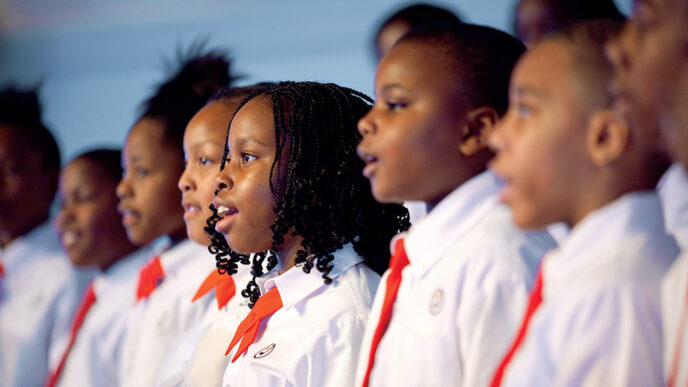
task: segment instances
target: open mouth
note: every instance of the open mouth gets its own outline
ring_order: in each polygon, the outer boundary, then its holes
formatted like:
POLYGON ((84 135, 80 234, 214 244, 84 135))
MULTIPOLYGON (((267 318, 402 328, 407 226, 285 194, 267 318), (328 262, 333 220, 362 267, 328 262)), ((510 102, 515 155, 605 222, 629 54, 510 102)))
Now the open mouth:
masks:
POLYGON ((198 205, 193 203, 185 202, 187 201, 182 201, 182 206, 184 210, 184 219, 186 219, 189 217, 193 216, 198 213, 201 212, 201 207, 198 205))
POLYGON ((230 217, 235 214, 238 213, 238 210, 224 205, 221 205, 217 207, 218 216, 223 219, 227 217, 230 217))
POLYGON ((125 227, 129 227, 137 222, 140 217, 140 214, 136 211, 126 208, 119 208, 119 212, 121 213, 122 217, 122 225, 125 227))
POLYGON ((374 174, 378 160, 378 158, 364 151, 359 148, 357 152, 360 158, 364 161, 366 165, 363 170, 363 175, 367 178, 371 178, 374 174))
POLYGON ((61 243, 64 249, 67 250, 71 249, 76 244, 79 239, 80 235, 78 232, 69 230, 70 231, 64 231, 61 235, 61 243))

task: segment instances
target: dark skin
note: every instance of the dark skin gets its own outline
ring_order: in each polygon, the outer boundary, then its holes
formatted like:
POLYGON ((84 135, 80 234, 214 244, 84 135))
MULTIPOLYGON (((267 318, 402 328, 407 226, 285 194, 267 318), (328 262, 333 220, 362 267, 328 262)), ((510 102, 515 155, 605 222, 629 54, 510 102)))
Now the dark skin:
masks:
POLYGON ((13 241, 48 220, 51 206, 57 186, 58 169, 46 169, 43 165, 43 155, 37 150, 33 148, 28 140, 19 134, 20 129, 0 124, 0 246, 5 247, 13 241))

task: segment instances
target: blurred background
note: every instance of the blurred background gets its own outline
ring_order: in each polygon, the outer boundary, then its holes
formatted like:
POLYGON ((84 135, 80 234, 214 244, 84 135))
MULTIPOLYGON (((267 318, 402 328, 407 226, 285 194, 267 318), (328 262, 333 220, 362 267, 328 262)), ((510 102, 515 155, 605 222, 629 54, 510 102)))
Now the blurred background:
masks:
MULTIPOLYGON (((43 118, 58 140, 64 161, 85 150, 98 146, 122 146, 126 133, 135 120, 138 105, 175 65, 177 54, 199 39, 207 41, 207 47, 227 49, 234 59, 234 73, 245 76, 235 85, 243 85, 261 81, 306 80, 334 82, 372 94, 375 65, 373 35, 379 23, 392 13, 413 2, 392 0, 136 0, 0 0, 0 88, 12 83, 22 87, 41 86, 40 95, 43 106, 43 118)), ((451 9, 465 21, 487 25, 511 32, 515 0, 457 0, 425 2, 451 9)), ((615 0, 621 11, 629 15, 632 0, 615 0)))

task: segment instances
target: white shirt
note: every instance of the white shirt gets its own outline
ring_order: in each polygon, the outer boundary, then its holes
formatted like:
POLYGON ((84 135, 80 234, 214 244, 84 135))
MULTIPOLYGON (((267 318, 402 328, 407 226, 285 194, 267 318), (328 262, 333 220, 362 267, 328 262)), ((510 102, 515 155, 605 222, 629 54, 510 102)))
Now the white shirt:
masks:
POLYGON ((674 236, 677 242, 682 249, 688 249, 688 175, 683 167, 679 164, 675 162, 663 176, 658 185, 657 189, 664 211, 665 223, 667 231, 674 236))
POLYGON ((215 266, 215 260, 206 247, 187 239, 174 246, 160 255, 160 259, 165 275, 163 282, 158 286, 146 300, 139 301, 135 306, 129 321, 129 331, 125 339, 122 362, 122 385, 129 387, 142 386, 148 387, 153 385, 157 374, 167 351, 174 340, 200 321, 213 298, 214 294, 209 294, 193 303, 191 301, 199 285, 215 266))
MULTIPOLYGON (((498 182, 492 173, 486 172, 471 179, 453 191, 404 236, 406 252, 410 262, 404 269, 389 325, 378 347, 370 379, 370 386, 487 386, 493 369, 501 358, 519 324, 538 263, 545 251, 556 245, 548 233, 524 233, 514 226, 509 209, 498 201, 498 182)), ((388 271, 382 278, 367 328, 357 369, 356 387, 361 385, 367 367, 373 333, 377 326, 385 293, 388 271)))
POLYGON ((680 326, 684 313, 688 312, 688 276, 688 251, 684 251, 679 259, 674 262, 662 281, 662 308, 664 343, 664 367, 665 377, 668 378, 674 361, 678 359, 678 365, 675 383, 676 386, 688 386, 688 321, 683 321, 684 327, 680 326), (683 329, 683 335, 679 341, 679 329, 683 329))
POLYGON ((665 231, 660 202, 655 192, 639 192, 625 195, 606 206, 589 214, 573 228, 569 237, 557 250, 548 254, 543 261, 543 302, 532 316, 526 337, 504 373, 503 386, 662 386, 662 338, 660 314, 659 284, 662 277, 678 252, 675 242, 665 231))
MULTIPOLYGON (((258 284, 263 294, 276 286, 281 296, 283 307, 262 321, 256 339, 234 363, 229 363, 223 378, 223 387, 253 386, 268 387, 275 386, 322 387, 343 386, 350 387, 353 383, 353 372, 357 359, 361 341, 375 290, 379 281, 379 276, 367 267, 349 244, 334 253, 334 267, 329 276, 334 280, 328 285, 324 284, 320 273, 314 268, 310 274, 304 273, 301 267, 294 267, 276 277, 276 269, 262 277, 258 284)), ((233 357, 237 350, 237 345, 227 356, 233 357)))
POLYGON ((63 254, 57 235, 48 221, 24 235, 16 239, 0 251, 0 261, 4 267, 5 274, 0 279, 0 386, 6 387, 13 386, 21 387, 42 386, 47 378, 49 370, 49 347, 67 335, 72 316, 92 275, 89 271, 75 270, 67 257, 63 254))
MULTIPOLYGON (((126 327, 126 313, 134 302, 139 270, 151 256, 151 247, 149 246, 138 250, 119 260, 94 279, 95 302, 88 311, 68 356, 57 385, 68 387, 91 386, 105 387, 110 386, 119 386, 117 370, 117 362, 119 358, 126 327)), ((53 356, 55 360, 50 369, 55 369, 65 350, 65 345, 60 345, 55 351, 57 356, 53 356)))
POLYGON ((251 266, 239 264, 237 272, 232 275, 236 288, 236 294, 219 310, 215 301, 211 302, 201 323, 191 328, 179 338, 175 342, 168 351, 163 362, 165 366, 160 368, 155 385, 159 387, 184 386, 216 386, 221 385, 224 371, 230 359, 225 353, 228 343, 232 338, 239 324, 250 310, 248 306, 248 299, 241 296, 241 292, 251 278, 250 271, 251 266))

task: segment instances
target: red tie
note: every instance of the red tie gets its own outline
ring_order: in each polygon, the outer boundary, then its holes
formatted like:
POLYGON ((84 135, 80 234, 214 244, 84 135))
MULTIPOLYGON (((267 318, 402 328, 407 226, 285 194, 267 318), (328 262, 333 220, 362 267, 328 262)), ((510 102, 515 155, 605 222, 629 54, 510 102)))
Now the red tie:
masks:
POLYGON ((525 315, 516 337, 510 349, 504 357, 496 371, 491 384, 491 387, 496 387, 500 386, 506 368, 517 350, 524 340, 528 330, 528 326, 532 316, 542 302, 542 292, 543 282, 542 269, 540 268, 537 274, 534 285, 531 291, 525 315))
POLYGON ((228 355, 232 348, 241 340, 238 350, 231 362, 236 361, 239 357, 253 342, 257 333, 261 320, 266 317, 271 315, 283 306, 279 292, 276 287, 260 297, 245 319, 240 323, 234 336, 230 343, 225 355, 228 355))
POLYGON ((209 274, 195 294, 192 300, 194 302, 215 288, 215 297, 217 301, 218 309, 222 309, 234 295, 236 291, 235 284, 230 274, 220 274, 215 268, 213 271, 209 274))
POLYGON ((96 296, 94 290, 93 282, 91 282, 85 292, 72 322, 68 344, 59 362, 57 367, 49 377, 48 381, 46 383, 46 387, 51 387, 55 386, 63 369, 71 349, 76 339, 79 330, 83 323, 88 311, 96 300, 96 296))
POLYGON ((136 297, 137 302, 143 299, 147 299, 159 284, 164 280, 165 274, 160 262, 160 257, 156 257, 148 263, 140 270, 138 283, 136 297))
POLYGON ((0 277, 3 277, 5 273, 5 271, 4 267, 0 261, 0 277))
POLYGON ((396 242, 393 256, 390 261, 390 272, 386 280, 386 290, 381 311, 380 318, 372 339, 372 343, 366 371, 362 386, 368 387, 370 375, 373 367, 377 348, 389 324, 393 307, 401 281, 401 273, 403 268, 409 264, 409 260, 405 251, 403 238, 399 238, 396 242))

